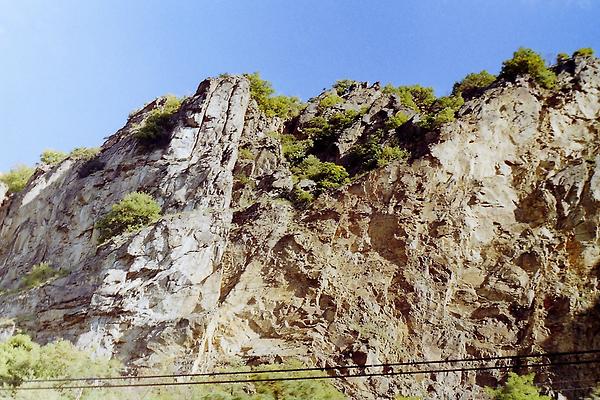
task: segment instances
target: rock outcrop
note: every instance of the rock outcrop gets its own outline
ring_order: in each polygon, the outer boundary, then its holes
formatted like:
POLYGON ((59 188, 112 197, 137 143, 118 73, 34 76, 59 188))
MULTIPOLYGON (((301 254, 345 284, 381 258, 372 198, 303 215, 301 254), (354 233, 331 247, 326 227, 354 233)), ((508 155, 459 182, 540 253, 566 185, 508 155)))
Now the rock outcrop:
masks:
MULTIPOLYGON (((317 113, 319 98, 313 100, 294 122, 265 117, 251 98, 245 78, 225 76, 203 82, 194 96, 184 101, 168 146, 148 152, 130 134, 162 100, 154 101, 131 117, 125 127, 106 141, 99 156, 89 161, 67 160, 50 169, 38 171, 24 191, 0 202, 0 288, 4 289, 0 315, 43 342, 61 336, 100 353, 113 354, 134 366, 151 367, 170 361, 182 370, 207 370, 238 359, 256 364, 291 357, 319 366, 487 356, 600 347, 600 61, 580 58, 572 67, 559 73, 558 90, 543 90, 525 79, 498 83, 461 107, 457 120, 444 125, 439 132, 411 134, 413 158, 376 169, 335 190, 323 194, 301 211, 283 198, 294 183, 275 131, 293 132, 317 113), (160 202, 165 217, 152 226, 99 246, 93 223, 126 193, 145 190, 160 202), (41 261, 70 272, 36 289, 19 289, 20 278, 41 261), (252 157, 237 157, 241 147, 252 153, 252 157)), ((379 377, 341 380, 337 383, 355 399, 393 398, 398 392, 428 398, 469 399, 480 394, 483 386, 495 383, 501 372, 470 372, 404 377, 379 377)), ((341 134, 333 161, 341 161, 354 143, 400 109, 393 96, 384 95, 378 86, 357 85, 343 96, 339 109, 366 109, 360 121, 341 134)), ((538 378, 551 382, 558 373, 577 379, 600 379, 598 370, 567 366, 546 370, 538 378)))

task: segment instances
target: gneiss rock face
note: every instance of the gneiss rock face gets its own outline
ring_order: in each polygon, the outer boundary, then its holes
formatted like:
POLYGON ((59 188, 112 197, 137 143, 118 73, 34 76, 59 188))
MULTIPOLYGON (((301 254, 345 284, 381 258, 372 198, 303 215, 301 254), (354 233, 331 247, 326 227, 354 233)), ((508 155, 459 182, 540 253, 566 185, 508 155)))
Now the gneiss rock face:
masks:
MULTIPOLYGON (((194 97, 185 100, 168 146, 147 153, 130 133, 157 104, 152 103, 133 116, 125 127, 108 140, 94 162, 66 161, 47 172, 39 171, 24 192, 6 199, 0 209, 0 288, 7 290, 0 306, 0 315, 44 341, 63 336, 99 352, 111 353, 137 366, 152 366, 175 359, 183 370, 200 370, 236 360, 261 364, 290 356, 315 365, 361 364, 600 348, 600 120, 600 66, 598 60, 583 59, 559 75, 559 90, 544 91, 525 79, 512 83, 500 82, 463 106, 456 121, 443 126, 440 132, 413 135, 416 158, 375 170, 334 191, 328 191, 303 211, 281 199, 294 183, 274 132, 284 128, 293 133, 317 112, 317 97, 295 122, 265 118, 250 97, 246 79, 227 76, 203 82, 194 97), (98 247, 93 223, 128 192, 147 191, 161 203, 164 216, 157 224, 98 247), (71 272, 37 289, 12 291, 32 265, 45 261, 71 272), (250 149, 252 157, 238 157, 239 148, 250 149)), ((355 399, 392 398, 396 392, 429 398, 476 399, 484 385, 493 385, 500 371, 347 380, 336 382, 355 399)), ((339 109, 368 108, 361 120, 340 134, 336 159, 341 161, 353 144, 401 107, 376 86, 358 85, 343 96, 339 109)), ((600 379, 598 369, 565 366, 544 372, 543 379, 600 379)))

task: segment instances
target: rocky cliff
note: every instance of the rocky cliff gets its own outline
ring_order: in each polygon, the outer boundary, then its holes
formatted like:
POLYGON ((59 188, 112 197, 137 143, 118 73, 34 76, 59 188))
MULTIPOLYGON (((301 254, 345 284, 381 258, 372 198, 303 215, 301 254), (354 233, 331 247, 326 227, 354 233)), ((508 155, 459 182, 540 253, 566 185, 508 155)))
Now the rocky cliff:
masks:
MULTIPOLYGON (((164 99, 158 99, 131 115, 126 125, 105 142, 99 154, 91 160, 68 159, 54 166, 40 166, 24 191, 8 196, 0 186, 0 311, 4 336, 19 328, 42 342, 63 337, 100 354, 112 354, 136 368, 172 364, 179 370, 200 371, 235 362, 259 364, 293 357, 317 366, 488 356, 600 347, 600 61, 584 57, 559 70, 557 89, 542 89, 524 77, 514 82, 499 81, 460 107, 456 120, 426 132, 413 123, 419 115, 392 132, 411 156, 354 177, 351 182, 320 194, 311 204, 301 207, 286 200, 295 182, 277 132, 302 138, 307 123, 324 110, 319 105, 330 91, 312 99, 298 117, 287 120, 266 116, 250 96, 249 83, 245 77, 227 76, 206 80, 178 111, 167 144, 149 150, 131 134, 164 99), (159 202, 164 216, 155 224, 99 245, 95 222, 128 192, 148 192, 159 202), (64 272, 44 285, 26 291, 19 283, 34 265, 46 262, 64 272)), ((355 399, 392 398, 397 392, 430 398, 470 399, 502 375, 493 371, 402 377, 380 377, 340 380, 336 384, 355 399)), ((403 108, 395 94, 386 93, 377 85, 353 84, 327 112, 360 110, 358 118, 344 128, 326 154, 329 161, 350 165, 349 150, 403 108)), ((600 379, 599 371, 573 366, 547 370, 542 377, 550 381, 559 374, 578 379, 600 379)))

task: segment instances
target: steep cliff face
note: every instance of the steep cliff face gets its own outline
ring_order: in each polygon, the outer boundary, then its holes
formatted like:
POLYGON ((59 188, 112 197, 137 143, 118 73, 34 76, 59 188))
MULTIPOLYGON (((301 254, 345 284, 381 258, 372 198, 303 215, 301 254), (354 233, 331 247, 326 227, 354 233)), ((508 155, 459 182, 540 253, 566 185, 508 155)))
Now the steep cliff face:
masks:
MULTIPOLYGON (((39 170, 24 192, 4 199, 0 187, 0 288, 4 289, 0 311, 6 331, 18 326, 43 341, 62 336, 101 353, 110 353, 141 367, 175 361, 180 369, 209 370, 217 365, 240 360, 259 364, 290 356, 315 365, 361 364, 494 355, 600 347, 600 62, 582 58, 559 74, 558 90, 542 90, 527 80, 498 83, 461 107, 457 120, 434 132, 422 132, 410 122, 396 132, 414 157, 407 161, 398 161, 359 177, 340 189, 324 193, 302 211, 284 199, 294 183, 275 131, 302 135, 302 126, 319 112, 320 95, 292 122, 264 116, 250 97, 247 80, 235 76, 206 80, 180 109, 169 145, 148 153, 130 134, 161 101, 153 102, 132 116, 125 127, 108 139, 95 161, 67 160, 55 167, 39 170), (161 204, 164 216, 157 224, 98 247, 93 223, 125 194, 136 190, 151 193, 161 204), (32 265, 46 261, 70 273, 34 290, 15 290, 32 265), (241 147, 253 156, 237 157, 241 147)), ((464 372, 425 376, 348 379, 337 383, 355 398, 390 398, 399 392, 430 398, 467 399, 480 394, 482 385, 493 384, 499 373, 464 372)), ((383 93, 379 86, 354 85, 334 109, 363 111, 359 119, 342 132, 329 159, 343 163, 350 148, 402 108, 394 96, 383 93)), ((600 379, 598 371, 568 366, 543 374, 549 381, 558 373, 581 379, 600 379)))

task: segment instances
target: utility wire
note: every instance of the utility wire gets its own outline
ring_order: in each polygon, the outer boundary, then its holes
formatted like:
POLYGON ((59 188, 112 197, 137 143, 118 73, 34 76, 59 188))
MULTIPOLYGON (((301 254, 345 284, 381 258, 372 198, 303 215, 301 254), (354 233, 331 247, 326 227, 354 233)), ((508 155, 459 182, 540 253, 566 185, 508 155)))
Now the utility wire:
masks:
POLYGON ((40 379, 27 380, 23 383, 64 382, 88 381, 135 380, 186 377, 198 377, 221 376, 256 374, 275 373, 305 372, 320 371, 330 371, 347 370, 371 368, 387 368, 405 366, 413 366, 439 364, 453 363, 476 362, 507 360, 515 360, 544 357, 546 358, 593 354, 600 353, 600 349, 565 352, 539 353, 532 353, 520 355, 500 356, 473 358, 452 359, 438 360, 412 361, 390 363, 321 367, 288 368, 282 369, 247 371, 235 371, 196 373, 152 375, 128 376, 98 377, 70 378, 40 379))
MULTIPOLYGON (((57 389, 61 390, 74 389, 101 389, 135 387, 183 386, 194 385, 208 385, 231 384, 286 381, 318 380, 323 379, 341 379, 370 377, 427 374, 439 373, 462 372, 510 369, 519 365, 507 365, 505 366, 486 366, 463 368, 451 368, 429 369, 424 370, 371 373, 367 374, 365 373, 349 375, 327 375, 296 377, 291 376, 272 378, 244 379, 206 380, 202 381, 172 382, 136 383, 122 384, 94 385, 52 386, 27 387, 5 388, 0 389, 0 391, 17 391, 50 390, 57 389)), ((526 366, 532 368, 566 365, 575 365, 596 364, 600 363, 600 358, 597 359, 570 361, 537 363, 526 366)))

